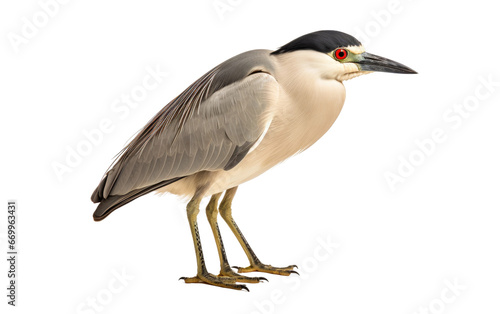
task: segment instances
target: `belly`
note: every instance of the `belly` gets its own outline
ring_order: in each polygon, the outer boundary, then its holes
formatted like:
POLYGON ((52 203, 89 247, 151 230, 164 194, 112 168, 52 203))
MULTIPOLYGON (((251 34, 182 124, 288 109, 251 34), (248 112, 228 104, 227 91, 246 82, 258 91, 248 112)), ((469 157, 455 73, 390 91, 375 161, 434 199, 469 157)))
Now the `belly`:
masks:
POLYGON ((220 192, 243 183, 254 178, 290 157, 305 150, 313 144, 327 132, 340 114, 345 98, 345 90, 343 84, 336 82, 324 82, 329 86, 322 86, 314 102, 300 103, 294 103, 289 99, 296 99, 285 94, 281 96, 277 111, 268 131, 259 146, 245 157, 237 166, 229 171, 218 171, 210 192, 220 192))
POLYGON ((211 195, 222 192, 230 188, 237 186, 258 176, 284 160, 308 148, 324 135, 336 120, 342 108, 345 98, 345 90, 343 85, 336 81, 326 81, 324 86, 320 86, 314 91, 315 99, 304 101, 291 101, 299 98, 284 92, 281 93, 271 125, 259 145, 244 158, 239 164, 229 171, 220 170, 208 172, 204 171, 190 176, 158 190, 158 192, 166 192, 189 197, 193 195, 198 187, 202 185, 210 186, 204 195, 211 195))

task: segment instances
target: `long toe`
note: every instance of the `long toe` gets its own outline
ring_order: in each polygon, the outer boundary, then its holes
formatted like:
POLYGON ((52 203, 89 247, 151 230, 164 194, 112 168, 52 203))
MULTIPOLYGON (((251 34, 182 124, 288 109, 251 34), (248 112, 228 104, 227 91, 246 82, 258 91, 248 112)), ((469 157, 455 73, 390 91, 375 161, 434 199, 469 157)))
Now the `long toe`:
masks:
POLYGON ((256 263, 256 264, 248 266, 249 267, 233 267, 233 268, 237 269, 238 273, 259 272, 261 272, 273 274, 285 276, 289 276, 291 274, 299 274, 298 272, 293 269, 297 268, 297 266, 296 265, 292 265, 285 267, 275 267, 273 266, 260 263, 256 263))
POLYGON ((251 283, 257 283, 265 281, 269 281, 264 277, 250 277, 239 274, 235 272, 229 268, 221 270, 221 271, 219 275, 221 278, 221 276, 233 278, 238 282, 251 283))
POLYGON ((199 274, 194 277, 182 277, 178 280, 184 280, 185 283, 201 283, 226 288, 237 290, 243 290, 250 291, 245 285, 236 284, 237 279, 232 277, 226 276, 216 276, 209 273, 199 274))

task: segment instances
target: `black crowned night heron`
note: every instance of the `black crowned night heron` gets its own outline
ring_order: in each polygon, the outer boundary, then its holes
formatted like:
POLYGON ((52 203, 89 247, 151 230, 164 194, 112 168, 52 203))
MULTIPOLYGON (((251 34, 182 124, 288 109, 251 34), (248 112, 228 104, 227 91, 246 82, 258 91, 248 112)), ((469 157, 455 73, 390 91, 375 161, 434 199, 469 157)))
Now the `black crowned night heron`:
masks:
POLYGON ((296 266, 274 267, 260 262, 232 217, 231 203, 239 185, 257 176, 286 159, 310 147, 330 128, 341 111, 345 98, 343 81, 375 71, 398 73, 417 73, 404 65, 366 52, 360 42, 350 35, 336 31, 318 31, 298 38, 276 50, 254 50, 242 53, 220 64, 205 74, 169 103, 156 115, 147 124, 123 150, 106 173, 92 195, 92 201, 99 204, 92 217, 98 222, 118 208, 152 191, 165 192, 188 197, 187 213, 197 260, 197 276, 183 279, 187 283, 204 283, 228 288, 248 290, 246 286, 235 282, 256 283, 266 278, 249 277, 238 274, 255 271, 288 276, 296 266), (217 245, 221 267, 220 275, 212 275, 206 270, 197 224, 200 202, 204 196, 211 196, 206 212, 217 245), (218 211, 237 238, 248 258, 250 266, 243 268, 236 267, 239 273, 234 272, 229 265, 217 223, 218 211), (225 190, 224 196, 219 205, 219 199, 225 190))

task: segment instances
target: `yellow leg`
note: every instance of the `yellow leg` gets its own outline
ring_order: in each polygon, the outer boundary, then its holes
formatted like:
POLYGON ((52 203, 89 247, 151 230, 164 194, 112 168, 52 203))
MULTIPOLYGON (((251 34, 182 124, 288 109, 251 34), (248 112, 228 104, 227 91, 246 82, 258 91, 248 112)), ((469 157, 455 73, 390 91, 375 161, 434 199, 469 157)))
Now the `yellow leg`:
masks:
POLYGON ((237 189, 237 186, 226 191, 223 199, 219 207, 220 213, 223 218, 233 232, 245 252, 250 263, 250 266, 242 268, 243 267, 234 267, 241 273, 251 272, 255 271, 288 276, 293 273, 298 274, 294 269, 297 265, 292 265, 285 267, 275 267, 261 263, 246 240, 241 231, 233 219, 232 214, 231 204, 237 189))
POLYGON ((187 215, 193 239, 197 262, 197 275, 194 277, 180 277, 187 283, 203 283, 228 288, 239 290, 248 290, 246 286, 244 285, 235 284, 236 280, 235 278, 227 277, 221 277, 208 273, 204 260, 200 238, 197 223, 197 216, 199 212, 199 207, 203 192, 199 190, 188 204, 187 207, 187 215))
POLYGON ((207 204, 206 212, 209 223, 213 232, 220 259, 221 270, 219 276, 226 276, 234 278, 239 282, 258 283, 263 280, 268 280, 263 277, 249 277, 241 275, 233 271, 230 266, 228 262, 220 232, 217 222, 218 208, 218 201, 222 193, 218 193, 213 195, 210 200, 208 206, 207 204))

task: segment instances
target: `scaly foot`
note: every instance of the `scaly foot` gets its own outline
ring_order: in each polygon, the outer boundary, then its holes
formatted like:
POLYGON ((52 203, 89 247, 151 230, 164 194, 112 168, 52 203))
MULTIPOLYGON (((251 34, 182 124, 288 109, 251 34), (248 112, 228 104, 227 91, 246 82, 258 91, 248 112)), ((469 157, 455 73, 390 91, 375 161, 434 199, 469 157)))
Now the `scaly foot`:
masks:
POLYGON ((252 277, 244 276, 233 271, 228 265, 227 267, 223 267, 219 275, 220 276, 228 277, 236 279, 237 282, 254 283, 258 283, 264 281, 269 281, 264 277, 252 277))
POLYGON ((226 288, 238 290, 244 290, 249 291, 245 285, 236 284, 236 278, 225 276, 216 276, 207 272, 199 274, 194 277, 182 277, 178 280, 183 280, 187 283, 202 283, 221 287, 226 288))
POLYGON ((292 265, 285 267, 274 267, 270 265, 266 265, 261 263, 262 262, 258 262, 253 265, 251 265, 247 267, 232 267, 235 268, 240 273, 254 272, 254 271, 280 275, 287 276, 291 274, 296 274, 300 274, 293 269, 298 268, 296 265, 292 265))

